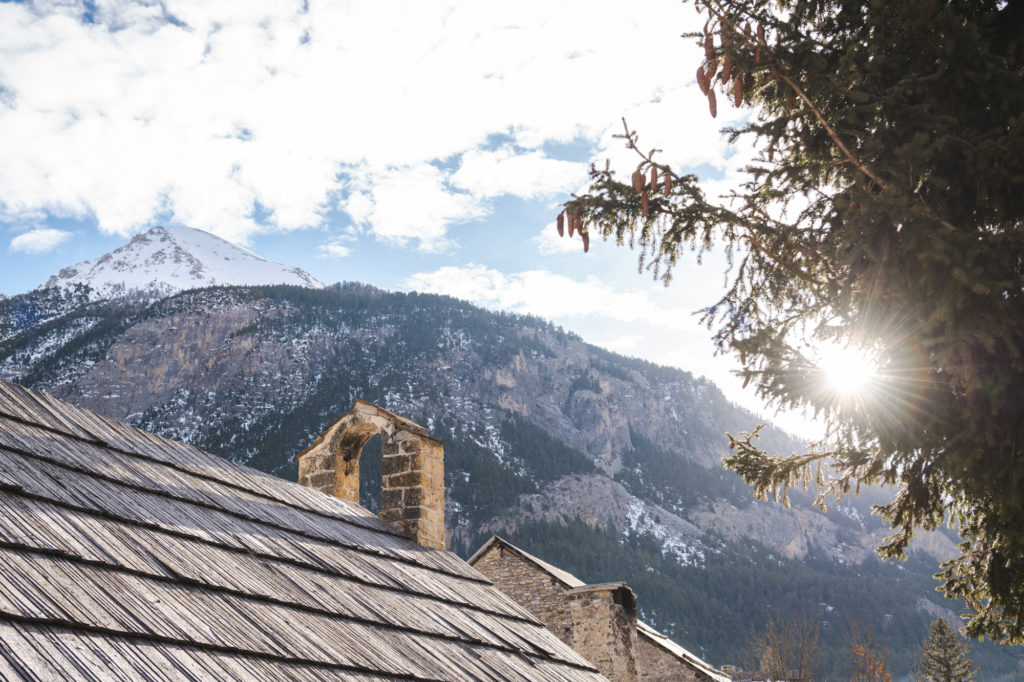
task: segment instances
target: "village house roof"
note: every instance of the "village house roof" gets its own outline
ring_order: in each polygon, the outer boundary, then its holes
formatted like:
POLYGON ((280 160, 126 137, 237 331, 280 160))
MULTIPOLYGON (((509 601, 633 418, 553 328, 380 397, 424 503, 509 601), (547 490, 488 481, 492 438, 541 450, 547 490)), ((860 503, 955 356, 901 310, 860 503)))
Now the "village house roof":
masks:
POLYGON ((158 437, 10 383, 0 382, 0 679, 185 680, 382 680, 601 680, 595 669, 452 553, 422 548, 359 506, 215 457, 194 447, 158 437))
MULTIPOLYGON (((495 535, 482 545, 468 560, 469 565, 475 565, 479 559, 496 547, 516 555, 535 565, 571 592, 578 592, 588 589, 618 587, 629 589, 625 583, 603 583, 599 585, 588 585, 572 574, 552 565, 521 549, 504 539, 495 535)), ((637 637, 643 639, 702 673, 708 678, 720 682, 730 682, 731 677, 718 670, 688 650, 647 624, 637 619, 637 637)))

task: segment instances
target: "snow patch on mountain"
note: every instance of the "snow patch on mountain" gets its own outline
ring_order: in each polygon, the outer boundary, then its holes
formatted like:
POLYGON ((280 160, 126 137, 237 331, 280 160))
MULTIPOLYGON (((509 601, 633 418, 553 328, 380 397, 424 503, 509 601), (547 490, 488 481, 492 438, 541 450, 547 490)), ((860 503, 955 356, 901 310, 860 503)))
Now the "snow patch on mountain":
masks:
POLYGON ((78 284, 91 286, 93 300, 115 298, 139 293, 155 300, 184 290, 214 286, 230 286, 287 284, 321 289, 325 285, 301 269, 270 261, 204 231, 186 227, 165 227, 159 226, 134 236, 129 243, 97 259, 64 268, 40 287, 70 288, 78 284))

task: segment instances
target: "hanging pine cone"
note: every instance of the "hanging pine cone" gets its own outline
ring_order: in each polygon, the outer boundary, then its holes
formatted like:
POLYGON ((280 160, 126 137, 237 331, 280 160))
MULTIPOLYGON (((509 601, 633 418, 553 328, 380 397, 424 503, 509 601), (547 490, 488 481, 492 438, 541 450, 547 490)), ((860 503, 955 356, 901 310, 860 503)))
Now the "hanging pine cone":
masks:
POLYGON ((634 171, 632 178, 632 187, 634 191, 639 193, 643 190, 644 184, 644 180, 643 175, 639 169, 634 171))
POLYGON ((727 82, 732 74, 733 68, 733 62, 730 58, 726 57, 723 62, 722 71, 720 78, 723 83, 727 82))
POLYGON ((706 78, 703 66, 699 66, 696 73, 696 77, 698 85, 702 93, 706 96, 709 88, 709 84, 706 78))
POLYGON ((649 215, 649 198, 646 189, 641 195, 641 201, 642 213, 645 218, 649 215))
POLYGON ((571 239, 573 237, 576 226, 576 218, 578 213, 577 209, 574 208, 570 210, 568 224, 568 235, 571 239))
POLYGON ((712 88, 708 93, 709 111, 714 119, 717 115, 717 105, 715 92, 712 88))
POLYGON ((734 80, 732 90, 734 106, 739 107, 742 103, 744 93, 743 90, 743 83, 741 78, 738 77, 734 80))
POLYGON ((664 181, 664 197, 668 198, 671 192, 672 186, 672 180, 671 175, 666 175, 664 181))
POLYGON ((583 249, 585 253, 589 251, 589 244, 590 242, 589 231, 583 232, 581 234, 583 245, 583 249))
POLYGON ((708 34, 705 38, 704 46, 705 54, 705 58, 709 61, 714 58, 714 44, 712 35, 708 34))
POLYGON ((560 237, 564 236, 564 230, 565 212, 564 210, 558 214, 556 222, 556 228, 558 233, 560 237))
POLYGON ((716 58, 711 61, 708 67, 707 74, 707 80, 709 84, 712 83, 716 73, 717 73, 719 64, 719 60, 716 58))
POLYGON ((656 188, 658 177, 658 172, 657 167, 652 165, 650 175, 650 186, 653 192, 656 188))

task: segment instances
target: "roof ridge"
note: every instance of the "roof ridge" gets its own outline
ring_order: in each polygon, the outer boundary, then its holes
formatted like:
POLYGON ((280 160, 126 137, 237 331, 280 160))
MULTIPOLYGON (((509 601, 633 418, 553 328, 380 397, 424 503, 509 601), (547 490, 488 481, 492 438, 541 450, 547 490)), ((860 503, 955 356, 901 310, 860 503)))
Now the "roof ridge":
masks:
POLYGON ((493 545, 500 544, 525 559, 529 560, 554 578, 560 581, 568 588, 579 588, 591 586, 584 582, 574 575, 542 560, 534 555, 529 553, 497 535, 493 535, 490 539, 481 546, 466 562, 472 565, 493 545))

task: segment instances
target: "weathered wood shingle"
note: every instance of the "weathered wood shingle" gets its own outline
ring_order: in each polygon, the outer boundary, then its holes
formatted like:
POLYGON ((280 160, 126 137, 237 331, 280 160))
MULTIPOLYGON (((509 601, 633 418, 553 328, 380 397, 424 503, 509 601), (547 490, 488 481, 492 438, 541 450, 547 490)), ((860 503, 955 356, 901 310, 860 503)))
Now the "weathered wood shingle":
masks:
POLYGON ((394 680, 602 680, 591 665, 551 635, 530 615, 453 554, 420 548, 363 508, 266 475, 58 401, 47 394, 0 382, 0 679, 177 680, 394 680))

